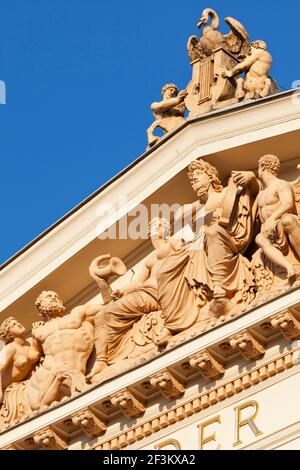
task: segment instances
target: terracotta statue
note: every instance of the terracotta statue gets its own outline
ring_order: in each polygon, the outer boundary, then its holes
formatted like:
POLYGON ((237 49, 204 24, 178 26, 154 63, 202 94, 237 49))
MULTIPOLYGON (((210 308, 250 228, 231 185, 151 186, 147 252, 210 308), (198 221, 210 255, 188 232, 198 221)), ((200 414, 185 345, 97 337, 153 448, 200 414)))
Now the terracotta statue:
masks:
MULTIPOLYGON (((175 250, 181 245, 181 241, 169 236, 171 229, 168 221, 163 218, 156 218, 151 221, 150 228, 150 236, 155 250, 146 260, 140 272, 136 273, 131 282, 121 289, 117 290, 112 293, 112 302, 103 307, 103 311, 98 313, 96 317, 96 332, 95 341, 97 360, 93 370, 89 377, 90 381, 96 375, 100 373, 107 365, 128 357, 132 346, 128 338, 128 332, 131 336, 131 331, 135 323, 144 316, 152 312, 157 312, 161 310, 159 299, 157 276, 159 268, 165 259, 175 250)), ((165 338, 166 332, 161 330, 160 334, 161 338, 165 338)))
MULTIPOLYGON (((189 286, 197 296, 199 308, 203 308, 209 303, 209 317, 215 317, 226 315, 240 303, 250 303, 254 298, 255 285, 249 261, 243 256, 252 240, 254 220, 252 209, 258 190, 258 186, 255 176, 249 172, 233 172, 231 181, 226 189, 222 186, 217 169, 207 162, 200 159, 195 161, 190 165, 188 175, 201 207, 197 214, 198 222, 198 230, 194 241, 186 245, 186 251, 190 259, 185 270, 184 274, 189 286)), ((174 254, 174 270, 176 260, 174 254)))
POLYGON ((160 128, 166 133, 174 129, 185 122, 184 113, 185 115, 186 108, 184 101, 187 95, 187 91, 184 90, 179 92, 178 88, 173 84, 167 84, 163 87, 162 92, 163 100, 160 102, 156 102, 151 105, 151 109, 156 120, 150 127, 147 132, 148 138, 148 146, 151 147, 157 143, 160 137, 153 135, 155 129, 160 128))
POLYGON ((246 73, 245 79, 241 78, 238 81, 238 85, 236 93, 237 98, 248 100, 266 97, 271 93, 272 87, 272 81, 268 74, 272 67, 272 56, 267 50, 267 46, 265 42, 260 40, 257 40, 251 44, 250 53, 248 57, 242 62, 238 64, 231 70, 224 73, 224 77, 231 78, 237 76, 243 72, 246 73))
POLYGON ((236 20, 230 17, 225 18, 225 22, 229 25, 231 29, 230 33, 223 35, 219 30, 220 22, 218 14, 212 9, 208 8, 203 11, 202 16, 197 25, 199 29, 208 24, 210 17, 211 19, 211 24, 203 28, 202 33, 202 37, 198 40, 197 36, 190 37, 188 43, 188 51, 191 63, 198 59, 202 60, 212 55, 215 50, 221 47, 229 52, 238 58, 243 58, 248 54, 249 40, 248 33, 242 24, 236 20))
POLYGON ((300 220, 297 212, 296 199, 296 189, 299 184, 299 179, 292 184, 279 178, 280 164, 279 158, 273 155, 265 155, 259 161, 259 177, 262 187, 258 197, 258 203, 259 217, 262 225, 260 234, 256 238, 256 243, 262 251, 266 259, 270 261, 273 265, 283 268, 286 272, 288 280, 293 281, 297 273, 296 265, 299 265, 300 255, 300 220))
POLYGON ((4 348, 0 351, 0 404, 2 403, 4 391, 15 382, 20 382, 26 379, 32 371, 35 365, 39 362, 41 355, 41 351, 37 341, 33 338, 26 340, 25 338, 26 330, 15 318, 10 317, 2 323, 0 330, 0 337, 5 344, 4 348))
POLYGON ((33 340, 39 344, 44 357, 40 365, 32 374, 28 380, 20 384, 14 384, 13 388, 5 393, 2 408, 0 414, 0 420, 6 424, 10 424, 25 416, 29 416, 35 410, 39 410, 50 405, 55 401, 59 401, 65 396, 71 396, 75 391, 82 392, 86 387, 85 375, 87 361, 92 351, 94 344, 94 334, 93 317, 97 311, 97 306, 83 306, 75 308, 68 315, 64 315, 65 309, 59 296, 54 292, 49 291, 41 293, 36 302, 36 306, 45 323, 32 330, 33 340))

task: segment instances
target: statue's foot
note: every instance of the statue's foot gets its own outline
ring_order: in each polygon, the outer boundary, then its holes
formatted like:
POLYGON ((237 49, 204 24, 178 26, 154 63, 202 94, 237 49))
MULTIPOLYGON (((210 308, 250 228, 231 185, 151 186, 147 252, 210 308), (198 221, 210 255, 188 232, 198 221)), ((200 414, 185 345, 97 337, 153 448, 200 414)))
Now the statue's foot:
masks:
POLYGON ((291 286, 297 281, 299 280, 300 276, 300 270, 295 267, 296 266, 291 265, 287 270, 288 282, 291 286))
POLYGON ((258 94, 259 99, 260 98, 264 98, 268 97, 270 93, 269 94, 269 90, 267 91, 263 91, 258 94))
POLYGON ((156 346, 161 347, 159 348, 166 347, 168 343, 170 338, 173 336, 169 329, 165 328, 164 327, 160 335, 158 336, 157 337, 154 342, 156 346))
POLYGON ((244 96, 246 96, 244 91, 242 90, 238 91, 237 90, 236 97, 237 99, 242 100, 246 97, 244 96))
POLYGON ((108 367, 107 363, 104 361, 97 361, 94 366, 90 374, 86 377, 86 381, 89 383, 93 383, 94 380, 96 376, 100 374, 102 371, 108 367))
POLYGON ((256 96, 255 92, 250 92, 245 95, 245 100, 255 100, 256 96))
POLYGON ((235 307, 233 303, 228 299, 224 297, 222 298, 217 298, 213 299, 210 305, 209 313, 211 317, 215 318, 219 318, 223 316, 227 316, 235 307))
POLYGON ((294 266, 292 265, 291 265, 287 267, 287 273, 288 279, 290 283, 293 282, 295 282, 296 278, 296 270, 294 266))
POLYGON ((154 146, 159 140, 159 137, 156 137, 149 139, 148 144, 148 148, 150 148, 154 146))

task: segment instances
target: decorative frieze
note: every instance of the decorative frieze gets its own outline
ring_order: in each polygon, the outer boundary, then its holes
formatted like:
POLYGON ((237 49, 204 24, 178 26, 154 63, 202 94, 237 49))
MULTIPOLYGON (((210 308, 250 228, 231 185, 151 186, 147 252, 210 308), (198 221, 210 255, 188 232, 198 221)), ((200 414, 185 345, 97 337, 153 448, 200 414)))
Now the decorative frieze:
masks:
POLYGON ((93 447, 94 450, 109 450, 113 449, 118 450, 125 447, 124 443, 127 442, 127 446, 131 445, 146 437, 187 418, 188 417, 200 412, 255 386, 258 384, 295 366, 293 359, 293 353, 289 352, 252 370, 251 372, 244 374, 209 390, 183 404, 180 404, 158 416, 136 426, 107 441, 98 444, 93 447))

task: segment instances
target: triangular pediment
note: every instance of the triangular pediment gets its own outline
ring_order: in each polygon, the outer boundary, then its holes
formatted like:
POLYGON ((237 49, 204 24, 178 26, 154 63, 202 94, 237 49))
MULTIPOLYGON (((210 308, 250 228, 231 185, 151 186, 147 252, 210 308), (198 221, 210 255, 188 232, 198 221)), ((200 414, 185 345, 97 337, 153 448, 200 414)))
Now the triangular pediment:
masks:
POLYGON ((213 9, 205 9, 198 24, 202 37, 191 36, 188 42, 188 53, 192 68, 192 80, 182 92, 171 82, 162 88, 162 101, 151 104, 154 121, 147 131, 148 148, 141 156, 17 254, 2 267, 0 302, 0 393, 0 448, 11 449, 55 450, 80 449, 98 450, 188 448, 202 448, 217 442, 216 434, 206 435, 207 427, 216 424, 223 425, 220 434, 224 448, 275 448, 275 444, 300 439, 296 390, 299 385, 300 327, 300 110, 298 93, 294 90, 281 93, 270 75, 272 60, 265 41, 251 42, 244 26, 232 17, 225 18, 231 32, 225 35, 219 31, 219 17, 213 9), (281 407, 282 396, 288 389, 291 403, 281 407), (280 425, 272 419, 273 408, 278 410, 280 425), (270 389, 275 405, 270 408, 270 389), (230 430, 232 415, 234 431, 230 430), (155 135, 158 128, 163 135, 155 135))

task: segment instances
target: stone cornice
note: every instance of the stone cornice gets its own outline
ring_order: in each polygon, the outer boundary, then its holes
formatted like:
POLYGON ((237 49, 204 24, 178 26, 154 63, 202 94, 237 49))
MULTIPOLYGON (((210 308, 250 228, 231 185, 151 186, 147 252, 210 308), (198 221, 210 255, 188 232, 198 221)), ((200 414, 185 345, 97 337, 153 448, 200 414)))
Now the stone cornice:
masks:
POLYGON ((293 359, 293 352, 288 352, 271 361, 267 362, 261 366, 253 369, 250 373, 245 373, 238 376, 234 379, 212 388, 208 391, 202 393, 185 403, 181 403, 173 408, 131 428, 117 435, 112 438, 99 443, 91 448, 95 450, 120 450, 159 431, 202 411, 222 402, 251 388, 295 366, 293 359))

